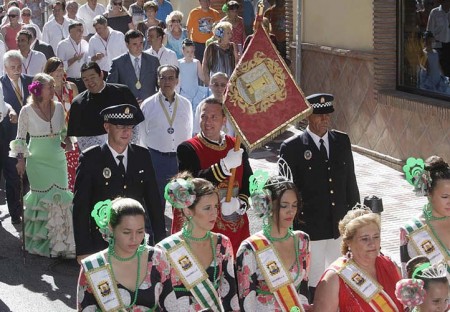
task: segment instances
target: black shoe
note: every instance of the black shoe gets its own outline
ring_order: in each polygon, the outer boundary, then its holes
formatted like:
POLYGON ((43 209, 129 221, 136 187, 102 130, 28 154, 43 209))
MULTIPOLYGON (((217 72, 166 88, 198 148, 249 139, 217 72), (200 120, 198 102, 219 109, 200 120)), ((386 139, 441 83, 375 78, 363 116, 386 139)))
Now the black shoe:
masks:
POLYGON ((20 217, 16 217, 18 218, 12 218, 11 223, 15 225, 21 224, 22 221, 20 217))

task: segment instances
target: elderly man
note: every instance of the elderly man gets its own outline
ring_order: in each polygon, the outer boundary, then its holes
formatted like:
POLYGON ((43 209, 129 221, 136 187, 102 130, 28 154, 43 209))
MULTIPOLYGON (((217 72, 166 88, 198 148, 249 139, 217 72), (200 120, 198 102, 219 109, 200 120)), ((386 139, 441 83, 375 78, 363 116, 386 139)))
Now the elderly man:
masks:
MULTIPOLYGON (((201 119, 200 123, 201 131, 198 135, 180 144, 177 149, 177 155, 179 163, 179 171, 189 170, 194 176, 206 179, 218 186, 221 202, 221 212, 218 217, 213 231, 221 233, 229 237, 232 243, 235 254, 241 242, 250 235, 249 230, 249 222, 244 210, 248 206, 249 184, 249 178, 252 172, 248 159, 248 155, 242 148, 238 151, 234 151, 235 139, 220 131, 226 122, 221 99, 209 98, 204 101, 201 110, 201 119), (233 196, 230 202, 225 202, 224 198, 226 193, 232 168, 236 168, 235 184, 233 190, 233 196)), ((182 214, 178 211, 174 211, 172 232, 180 231, 182 223, 182 214)))
MULTIPOLYGON (((6 191, 6 196, 9 213, 13 224, 17 224, 21 223, 21 219, 22 207, 20 203, 20 180, 16 170, 17 158, 8 157, 9 147, 9 143, 17 137, 17 128, 16 119, 14 123, 8 118, 4 118, 0 125, 0 154, 4 178, 6 183, 5 187, 6 191)), ((4 58, 5 75, 0 78, 1 84, 3 91, 3 96, 4 102, 10 104, 13 110, 19 115, 22 106, 26 104, 26 100, 29 95, 28 86, 32 81, 32 77, 22 74, 22 56, 18 50, 12 50, 5 53, 4 58)))
POLYGON ((294 182, 302 195, 303 207, 300 219, 302 223, 294 223, 294 229, 300 229, 309 234, 311 241, 311 267, 309 277, 309 285, 313 297, 315 288, 324 271, 334 260, 340 256, 340 244, 341 240, 338 228, 338 223, 353 206, 360 201, 360 197, 354 170, 354 165, 350 140, 346 134, 333 130, 328 130, 330 123, 330 114, 334 111, 333 102, 333 96, 329 94, 314 94, 306 97, 313 109, 313 113, 308 118, 308 126, 305 132, 282 143, 280 150, 280 157, 284 158, 292 171, 294 182))
POLYGON ((79 94, 73 101, 70 110, 68 125, 68 135, 78 137, 78 141, 81 151, 96 144, 101 145, 106 141, 105 130, 103 126, 103 121, 100 116, 100 112, 105 108, 116 105, 126 103, 130 104, 136 107, 138 111, 135 118, 139 118, 141 123, 144 117, 134 96, 126 86, 113 84, 104 82, 103 77, 103 73, 97 63, 92 61, 84 64, 81 68, 81 76, 87 90, 79 94))
MULTIPOLYGON (((113 199, 119 196, 132 198, 140 202, 146 209, 146 214, 150 221, 153 234, 156 243, 165 238, 164 216, 160 204, 160 199, 156 183, 151 157, 147 149, 130 143, 133 128, 141 121, 140 113, 134 105, 123 104, 106 108, 101 113, 104 123, 103 125, 108 137, 106 142, 100 146, 96 146, 85 151, 81 155, 75 183, 74 195, 73 218, 77 258, 79 262, 86 256, 106 248, 108 244, 103 239, 90 213, 97 202, 108 199, 113 199)), ((150 242, 153 243, 153 236, 150 242)))
POLYGON ((157 69, 160 64, 157 58, 146 53, 143 53, 143 35, 140 31, 134 30, 129 30, 125 36, 125 40, 128 52, 113 60, 109 74, 107 78, 107 82, 116 83, 127 85, 136 98, 139 103, 156 93, 157 89, 157 69))
POLYGON ((58 45, 56 54, 64 63, 64 68, 65 68, 68 80, 74 82, 80 92, 84 91, 85 87, 81 79, 81 66, 88 61, 88 53, 89 45, 83 38, 83 26, 81 22, 75 21, 71 21, 69 27, 69 37, 61 41, 58 45))
POLYGON ((161 27, 157 26, 151 26, 147 32, 147 38, 150 45, 150 48, 145 51, 145 52, 158 58, 160 65, 171 65, 178 66, 178 60, 175 52, 167 48, 163 45, 164 31, 161 27))
POLYGON ((154 163, 158 185, 161 197, 163 198, 164 188, 170 177, 174 176, 177 172, 177 163, 176 150, 178 145, 191 137, 193 119, 191 103, 185 98, 177 94, 175 90, 178 83, 179 70, 178 67, 171 65, 161 65, 158 69, 158 83, 160 88, 159 92, 144 101, 142 105, 142 110, 145 117, 145 122, 139 126, 141 145, 149 148, 154 163))
POLYGON ((51 45, 51 46, 56 54, 58 44, 63 40, 69 37, 69 20, 65 16, 65 2, 60 1, 56 1, 53 5, 53 13, 54 19, 50 20, 44 25, 42 33, 42 37, 43 41, 51 45))
POLYGON ((77 14, 77 16, 83 20, 86 26, 87 32, 89 37, 93 36, 95 32, 93 21, 96 16, 101 15, 106 12, 105 11, 105 7, 101 4, 97 4, 97 0, 88 0, 87 2, 79 7, 77 14))
POLYGON ((17 36, 17 43, 19 50, 23 57, 22 73, 32 76, 36 75, 35 74, 43 72, 43 70, 47 60, 44 54, 40 52, 31 49, 32 37, 31 33, 27 30, 21 30, 17 36))
POLYGON ((97 15, 92 22, 96 32, 89 41, 89 47, 88 54, 91 60, 97 62, 106 76, 111 68, 112 60, 128 51, 125 42, 123 33, 115 30, 108 26, 107 19, 101 15, 97 15))

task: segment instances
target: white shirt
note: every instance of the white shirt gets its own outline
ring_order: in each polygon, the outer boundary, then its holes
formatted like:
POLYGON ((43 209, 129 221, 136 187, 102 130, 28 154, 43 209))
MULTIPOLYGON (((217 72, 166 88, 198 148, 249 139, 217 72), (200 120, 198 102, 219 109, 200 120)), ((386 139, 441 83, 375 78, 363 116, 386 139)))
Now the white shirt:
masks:
POLYGON ((128 52, 125 42, 123 33, 112 29, 113 28, 108 27, 109 31, 109 36, 107 41, 103 40, 97 33, 89 39, 89 44, 88 55, 90 59, 98 53, 103 53, 104 57, 101 59, 96 61, 102 70, 109 72, 113 59, 127 52, 128 52))
POLYGON ((27 57, 23 57, 22 66, 22 73, 24 74, 33 76, 39 73, 43 72, 44 67, 47 61, 45 55, 41 52, 33 50, 30 50, 27 57))
POLYGON ((64 62, 64 68, 66 69, 67 77, 74 78, 81 78, 81 66, 89 60, 88 53, 89 45, 83 38, 78 44, 73 40, 69 37, 58 44, 57 51, 56 55, 64 62), (71 66, 68 66, 68 60, 76 54, 80 54, 84 53, 83 57, 79 60, 74 62, 71 66))
POLYGON ((89 34, 93 34, 95 33, 95 29, 93 26, 93 21, 94 17, 98 15, 102 15, 105 11, 105 7, 101 4, 97 3, 97 4, 94 10, 92 10, 89 6, 87 2, 79 7, 77 14, 78 17, 83 20, 86 26, 87 32, 89 34))
POLYGON ((309 129, 309 126, 307 126, 306 130, 307 132, 311 137, 319 150, 320 150, 320 139, 323 139, 324 143, 323 143, 326 149, 328 158, 329 158, 329 147, 328 130, 326 133, 323 137, 320 137, 314 133, 309 129))
POLYGON ((144 101, 141 106, 145 119, 139 126, 140 136, 140 144, 162 152, 175 152, 179 144, 191 138, 193 127, 193 116, 191 103, 185 98, 175 93, 175 102, 169 103, 160 91, 144 101), (175 119, 172 125, 173 131, 172 135, 167 130, 171 127, 165 115, 160 103, 161 101, 167 110, 170 117, 172 116, 176 100, 178 104, 175 119))
POLYGON ((117 156, 120 155, 124 156, 122 160, 122 162, 125 168, 125 170, 127 169, 128 157, 128 145, 122 154, 120 154, 113 149, 110 145, 108 140, 107 139, 106 143, 111 152, 113 157, 116 162, 117 166, 119 165, 119 159, 117 159, 117 156))
POLYGON ((3 57, 6 51, 6 47, 4 42, 1 39, 0 42, 0 73, 3 75, 4 70, 3 57))
POLYGON ((178 67, 178 60, 175 52, 170 49, 166 48, 163 44, 157 53, 151 46, 148 50, 143 51, 158 58, 160 63, 160 65, 173 65, 178 67))
MULTIPOLYGON (((5 104, 3 96, 0 96, 0 122, 2 122, 4 118, 5 118, 8 113, 8 109, 5 104)), ((3 92, 1 84, 0 85, 0 93, 3 94, 3 92)))
POLYGON ((42 40, 52 46, 52 47, 56 55, 57 48, 59 43, 64 39, 69 37, 69 31, 68 29, 69 25, 69 21, 64 16, 64 20, 62 25, 58 23, 54 19, 46 23, 43 28, 42 36, 42 40))

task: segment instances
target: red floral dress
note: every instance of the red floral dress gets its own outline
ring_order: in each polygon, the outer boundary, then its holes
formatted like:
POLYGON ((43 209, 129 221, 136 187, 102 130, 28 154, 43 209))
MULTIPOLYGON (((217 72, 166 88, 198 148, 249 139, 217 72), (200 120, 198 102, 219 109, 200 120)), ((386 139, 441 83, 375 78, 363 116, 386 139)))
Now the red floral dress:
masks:
MULTIPOLYGON (((171 311, 165 306, 170 306, 169 302, 176 302, 175 294, 173 291, 170 275, 170 266, 163 252, 157 248, 149 247, 148 252, 148 260, 147 271, 144 279, 139 288, 136 304, 128 310, 135 312, 158 311, 171 311)), ((84 271, 82 267, 80 274, 78 283, 77 304, 77 310, 86 312, 91 311, 100 311, 99 307, 86 278, 84 271)), ((119 292, 121 296, 124 305, 129 305, 134 298, 134 292, 129 290, 120 284, 117 284, 119 292)))
MULTIPOLYGON (((73 193, 76 174, 76 170, 78 166, 79 155, 79 151, 78 144, 75 142, 73 151, 66 152, 67 165, 68 177, 68 189, 73 193)), ((62 94, 60 98, 55 91, 55 100, 59 101, 62 105, 64 107, 66 124, 68 123, 70 106, 74 97, 73 93, 74 93, 69 83, 65 82, 63 87, 62 94)))

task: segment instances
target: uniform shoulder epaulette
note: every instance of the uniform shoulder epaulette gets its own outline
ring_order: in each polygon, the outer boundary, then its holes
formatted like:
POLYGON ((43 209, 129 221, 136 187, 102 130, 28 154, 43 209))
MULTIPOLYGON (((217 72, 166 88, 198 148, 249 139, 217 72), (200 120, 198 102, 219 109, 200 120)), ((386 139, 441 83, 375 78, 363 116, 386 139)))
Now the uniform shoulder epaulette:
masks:
POLYGON ((94 150, 98 148, 99 149, 100 149, 100 145, 96 144, 98 145, 94 145, 87 148, 83 151, 81 152, 84 154, 88 153, 92 153, 93 151, 94 150))
POLYGON ((334 129, 330 130, 339 135, 343 135, 347 136, 349 135, 345 132, 338 130, 334 129))

